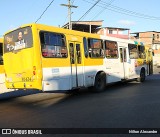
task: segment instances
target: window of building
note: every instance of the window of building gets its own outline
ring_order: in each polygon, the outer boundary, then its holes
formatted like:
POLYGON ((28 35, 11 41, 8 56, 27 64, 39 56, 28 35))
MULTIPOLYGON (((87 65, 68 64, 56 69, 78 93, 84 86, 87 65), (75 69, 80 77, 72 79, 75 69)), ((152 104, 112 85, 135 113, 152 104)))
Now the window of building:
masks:
POLYGON ((153 42, 155 39, 155 34, 153 34, 153 42))
POLYGON ((105 41, 105 53, 107 58, 118 58, 118 47, 117 42, 111 41, 105 41))
POLYGON ((113 34, 113 30, 109 30, 109 34, 113 34))
POLYGON ((100 58, 104 56, 104 54, 102 40, 90 38, 89 37, 88 42, 89 56, 93 58, 100 58))
POLYGON ((41 45, 42 55, 43 57, 56 58, 66 58, 67 56, 67 49, 65 41, 65 38, 63 34, 54 33, 50 32, 40 32, 40 37, 41 45))
POLYGON ((133 44, 128 44, 129 54, 130 59, 137 59, 138 57, 138 52, 137 45, 133 44))

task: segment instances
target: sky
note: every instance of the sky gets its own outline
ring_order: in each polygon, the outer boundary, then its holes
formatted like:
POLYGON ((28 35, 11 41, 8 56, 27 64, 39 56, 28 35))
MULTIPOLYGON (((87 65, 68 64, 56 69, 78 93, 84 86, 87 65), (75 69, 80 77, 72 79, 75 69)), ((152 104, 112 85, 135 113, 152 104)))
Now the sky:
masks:
MULTIPOLYGON (((83 17, 80 21, 86 21, 103 20, 103 27, 118 27, 131 29, 130 30, 131 33, 137 32, 150 31, 160 31, 160 9, 159 11, 160 0, 104 0, 100 0, 91 10, 87 15, 83 17)), ((41 18, 39 19, 37 23, 49 25, 54 26, 63 26, 68 20, 68 11, 67 7, 62 6, 59 4, 67 4, 69 0, 0 0, 0 11, 1 15, 0 22, 0 36, 4 35, 4 33, 25 24, 36 22, 39 17, 40 17, 47 7, 48 8, 41 18), (50 6, 49 5, 52 2, 50 6)), ((72 8, 72 21, 76 21, 80 19, 98 0, 71 0, 71 3, 79 8, 72 8)))

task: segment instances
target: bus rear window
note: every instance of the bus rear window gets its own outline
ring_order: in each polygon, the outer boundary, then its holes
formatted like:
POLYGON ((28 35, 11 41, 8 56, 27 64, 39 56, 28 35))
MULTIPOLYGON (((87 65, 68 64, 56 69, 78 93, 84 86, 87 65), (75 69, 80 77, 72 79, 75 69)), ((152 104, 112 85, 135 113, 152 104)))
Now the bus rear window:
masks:
POLYGON ((4 40, 4 52, 9 52, 11 51, 23 49, 32 47, 33 44, 32 31, 30 27, 24 27, 26 28, 21 28, 9 33, 5 35, 4 40))

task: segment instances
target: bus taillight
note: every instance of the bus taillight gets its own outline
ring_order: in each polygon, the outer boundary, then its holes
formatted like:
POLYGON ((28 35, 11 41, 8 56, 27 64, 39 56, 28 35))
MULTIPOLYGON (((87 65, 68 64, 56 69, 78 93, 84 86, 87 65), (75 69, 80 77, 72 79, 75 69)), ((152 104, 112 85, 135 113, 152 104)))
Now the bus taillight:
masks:
POLYGON ((33 75, 36 75, 36 71, 33 71, 33 75))
POLYGON ((36 66, 33 66, 33 75, 36 75, 36 66))

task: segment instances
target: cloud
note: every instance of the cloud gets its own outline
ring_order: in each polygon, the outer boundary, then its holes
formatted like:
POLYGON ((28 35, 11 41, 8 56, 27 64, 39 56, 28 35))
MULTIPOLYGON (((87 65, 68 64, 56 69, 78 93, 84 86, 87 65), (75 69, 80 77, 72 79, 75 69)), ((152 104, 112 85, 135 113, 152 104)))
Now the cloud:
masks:
POLYGON ((134 21, 126 20, 119 20, 118 23, 122 25, 131 26, 135 25, 136 23, 134 21))

